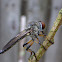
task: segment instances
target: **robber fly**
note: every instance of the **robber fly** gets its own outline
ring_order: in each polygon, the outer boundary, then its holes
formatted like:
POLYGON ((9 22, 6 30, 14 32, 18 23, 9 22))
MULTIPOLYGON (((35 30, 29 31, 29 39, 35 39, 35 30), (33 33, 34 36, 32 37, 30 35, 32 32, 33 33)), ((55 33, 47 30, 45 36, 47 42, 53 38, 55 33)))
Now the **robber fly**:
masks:
POLYGON ((41 21, 33 22, 29 24, 29 27, 21 32, 17 36, 12 39, 5 45, 2 50, 0 50, 0 54, 1 54, 7 51, 7 50, 9 50, 13 45, 16 44, 19 40, 23 39, 24 37, 29 36, 31 37, 31 40, 28 41, 29 41, 23 44, 23 46, 26 50, 27 51, 31 53, 30 57, 32 55, 33 52, 36 59, 36 55, 35 55, 35 52, 30 49, 30 48, 33 45, 34 42, 38 43, 39 45, 41 45, 41 42, 39 41, 38 36, 46 36, 44 35, 43 30, 45 28, 45 23, 41 21), (34 40, 37 39, 37 41, 34 40), (27 48, 26 45, 28 45, 27 48), (29 45, 28 44, 29 44, 29 45))

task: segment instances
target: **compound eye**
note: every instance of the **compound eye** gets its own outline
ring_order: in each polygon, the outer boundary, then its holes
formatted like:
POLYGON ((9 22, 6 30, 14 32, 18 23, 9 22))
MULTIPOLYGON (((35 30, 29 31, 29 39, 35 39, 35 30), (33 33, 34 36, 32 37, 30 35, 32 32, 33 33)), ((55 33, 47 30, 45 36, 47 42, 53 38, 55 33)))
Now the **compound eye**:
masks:
POLYGON ((45 23, 42 21, 40 21, 42 25, 42 29, 46 28, 45 27, 45 23))

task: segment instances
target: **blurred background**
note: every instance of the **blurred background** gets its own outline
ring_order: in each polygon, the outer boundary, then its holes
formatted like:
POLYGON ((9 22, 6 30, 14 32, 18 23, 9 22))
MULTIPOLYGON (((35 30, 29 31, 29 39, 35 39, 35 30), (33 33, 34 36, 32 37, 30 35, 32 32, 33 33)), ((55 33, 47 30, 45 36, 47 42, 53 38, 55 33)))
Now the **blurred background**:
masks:
MULTIPOLYGON (((59 11, 62 7, 62 0, 0 0, 0 49, 2 49, 4 45, 8 42, 9 42, 9 40, 16 36, 18 33, 26 28, 27 28, 27 26, 29 23, 30 22, 39 20, 37 21, 41 21, 40 20, 45 22, 46 26, 45 31, 44 29, 45 35, 46 33, 47 35, 50 30, 52 26, 58 15, 59 11)), ((27 42, 29 40, 28 36, 27 38, 25 38, 18 43, 9 50, 3 54, 0 55, 0 62, 28 62, 28 60, 30 53, 25 51, 25 49, 21 46, 25 43, 23 42, 27 42)), ((55 41, 54 45, 50 46, 46 52, 40 60, 39 62, 61 62, 62 60, 62 27, 60 27, 56 34, 54 38, 54 43, 55 41)), ((33 51, 37 52, 37 50, 38 50, 40 46, 37 44, 35 42, 31 48, 33 51)), ((41 42, 43 42, 43 40, 45 39, 41 38, 41 42)))

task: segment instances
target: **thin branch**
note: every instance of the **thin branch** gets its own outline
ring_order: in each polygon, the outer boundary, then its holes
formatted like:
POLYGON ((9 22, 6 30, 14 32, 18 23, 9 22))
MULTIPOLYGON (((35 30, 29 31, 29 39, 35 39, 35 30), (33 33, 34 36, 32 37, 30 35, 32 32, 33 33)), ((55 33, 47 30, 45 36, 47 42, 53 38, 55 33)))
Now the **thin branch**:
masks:
MULTIPOLYGON (((54 37, 56 33, 60 26, 61 24, 62 26, 62 8, 59 12, 58 16, 55 22, 54 21, 54 26, 53 24, 52 28, 49 33, 47 37, 46 36, 44 43, 43 41, 43 46, 41 45, 40 49, 37 51, 36 56, 38 60, 39 62, 39 60, 43 55, 46 51, 43 47, 44 46, 47 50, 49 46, 50 47, 54 42, 54 37)), ((30 62, 37 62, 34 56, 30 57, 31 58, 27 61, 30 62)))

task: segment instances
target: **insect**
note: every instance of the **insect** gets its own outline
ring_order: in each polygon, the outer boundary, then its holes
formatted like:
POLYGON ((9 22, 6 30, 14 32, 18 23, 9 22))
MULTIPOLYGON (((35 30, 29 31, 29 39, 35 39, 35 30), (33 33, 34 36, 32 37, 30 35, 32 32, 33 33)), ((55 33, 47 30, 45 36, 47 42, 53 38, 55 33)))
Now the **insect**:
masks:
MULTIPOLYGON (((27 51, 31 53, 30 57, 32 54, 32 52, 37 60, 34 50, 33 52, 30 48, 33 44, 35 42, 39 44, 40 46, 41 44, 41 43, 38 37, 39 36, 44 36, 42 37, 46 36, 43 31, 45 27, 45 23, 41 21, 36 21, 38 22, 33 22, 29 24, 29 27, 21 32, 15 37, 8 42, 3 48, 4 49, 0 50, 0 54, 1 54, 7 51, 8 50, 15 44, 20 40, 27 36, 30 36, 31 38, 32 39, 27 42, 23 44, 23 46, 26 50, 27 51), (37 41, 34 40, 37 39, 37 41), (25 46, 28 45, 27 47, 25 46)), ((44 47, 44 49, 45 49, 45 48, 44 47)))

